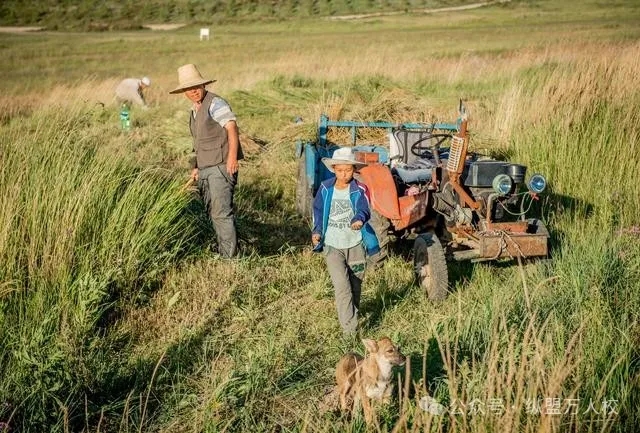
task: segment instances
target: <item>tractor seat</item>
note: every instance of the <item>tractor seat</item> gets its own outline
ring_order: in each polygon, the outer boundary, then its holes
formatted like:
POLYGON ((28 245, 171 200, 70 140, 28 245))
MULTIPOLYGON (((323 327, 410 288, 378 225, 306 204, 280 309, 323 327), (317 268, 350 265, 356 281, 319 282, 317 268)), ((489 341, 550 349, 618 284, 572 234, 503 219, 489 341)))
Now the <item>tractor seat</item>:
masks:
POLYGON ((430 182, 432 177, 432 169, 436 166, 435 162, 428 159, 418 159, 410 164, 400 163, 393 168, 392 169, 392 173, 400 178, 406 184, 430 182))

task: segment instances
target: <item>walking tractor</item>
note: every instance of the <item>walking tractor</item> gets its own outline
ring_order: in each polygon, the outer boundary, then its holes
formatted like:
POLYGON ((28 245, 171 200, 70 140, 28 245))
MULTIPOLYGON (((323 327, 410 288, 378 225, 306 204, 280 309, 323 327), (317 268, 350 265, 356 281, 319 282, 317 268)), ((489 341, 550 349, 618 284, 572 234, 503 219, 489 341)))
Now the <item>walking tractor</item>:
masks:
POLYGON ((372 225, 384 248, 390 239, 413 239, 414 266, 417 280, 431 301, 443 300, 448 294, 448 277, 447 260, 463 260, 480 261, 548 256, 549 232, 541 221, 527 215, 533 202, 545 190, 547 182, 544 176, 536 173, 527 178, 525 165, 490 158, 468 150, 469 143, 468 118, 462 102, 459 107, 459 117, 455 122, 426 124, 410 123, 335 121, 324 115, 320 117, 316 140, 312 142, 297 141, 298 170, 296 202, 298 212, 307 217, 311 215, 313 197, 321 182, 333 175, 321 162, 322 157, 331 157, 339 145, 330 140, 329 136, 349 135, 356 159, 366 164, 355 177, 369 187, 372 210, 372 225), (365 130, 382 132, 388 142, 384 144, 358 144, 358 140, 365 130))

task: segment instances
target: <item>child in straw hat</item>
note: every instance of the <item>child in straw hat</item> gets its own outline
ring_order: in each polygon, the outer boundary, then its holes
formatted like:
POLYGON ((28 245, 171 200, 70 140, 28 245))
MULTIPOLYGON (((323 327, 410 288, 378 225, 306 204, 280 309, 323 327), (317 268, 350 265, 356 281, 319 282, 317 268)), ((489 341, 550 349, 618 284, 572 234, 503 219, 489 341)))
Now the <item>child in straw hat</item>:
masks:
POLYGON ((320 187, 314 199, 312 241, 315 251, 323 251, 326 259, 327 267, 335 290, 335 299, 339 322, 345 335, 353 335, 357 332, 358 314, 362 282, 366 265, 366 256, 378 253, 380 249, 378 240, 369 222, 371 214, 368 187, 353 178, 355 171, 364 165, 354 159, 351 148, 345 147, 336 150, 331 158, 323 158, 322 161, 335 176, 321 183, 320 187))

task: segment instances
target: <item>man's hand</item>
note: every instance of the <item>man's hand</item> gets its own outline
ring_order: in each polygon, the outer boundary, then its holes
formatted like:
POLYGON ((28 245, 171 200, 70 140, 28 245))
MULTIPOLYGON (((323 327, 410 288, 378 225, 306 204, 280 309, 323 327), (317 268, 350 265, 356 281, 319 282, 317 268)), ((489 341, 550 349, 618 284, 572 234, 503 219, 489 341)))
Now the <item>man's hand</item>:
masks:
POLYGON ((362 228, 363 224, 363 222, 359 220, 355 221, 351 224, 351 229, 354 230, 359 230, 362 228))
POLYGON ((321 239, 321 235, 316 233, 315 233, 313 234, 312 235, 311 240, 314 247, 318 245, 319 244, 321 239))
POLYGON ((193 181, 193 182, 197 182, 199 177, 198 174, 198 170, 197 168, 193 168, 190 176, 193 181))
POLYGON ((233 159, 229 157, 229 158, 226 165, 227 173, 231 176, 232 176, 238 171, 238 167, 239 167, 237 159, 233 159))

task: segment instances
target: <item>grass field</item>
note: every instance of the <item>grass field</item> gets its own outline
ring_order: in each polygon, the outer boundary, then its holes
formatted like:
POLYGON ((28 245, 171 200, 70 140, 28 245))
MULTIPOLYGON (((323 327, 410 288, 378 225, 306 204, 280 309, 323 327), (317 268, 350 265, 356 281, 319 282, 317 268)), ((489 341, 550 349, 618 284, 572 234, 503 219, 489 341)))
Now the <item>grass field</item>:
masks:
POLYGON ((364 423, 321 410, 324 397, 333 380, 333 365, 346 350, 364 348, 342 340, 324 261, 309 248, 309 223, 296 215, 294 203, 296 176, 295 139, 313 138, 319 113, 342 119, 409 121, 454 120, 459 97, 465 100, 471 115, 472 149, 499 153, 547 175, 551 190, 540 203, 541 216, 552 231, 553 259, 540 263, 452 264, 452 294, 440 305, 431 304, 413 283, 412 264, 398 251, 379 269, 370 271, 364 285, 361 329, 364 337, 390 336, 401 344, 411 367, 398 373, 398 401, 380 414, 378 431, 527 432, 633 432, 640 423, 640 190, 637 179, 640 168, 640 8, 633 1, 579 2, 540 1, 511 2, 487 8, 428 15, 403 15, 344 22, 317 19, 216 26, 209 41, 199 42, 195 26, 164 32, 137 32, 0 34, 0 309, 0 432, 363 432, 364 423), (238 116, 247 157, 241 164, 237 201, 242 258, 229 263, 209 252, 212 231, 193 192, 185 186, 191 142, 186 125, 188 104, 185 97, 167 94, 176 85, 176 67, 195 62, 205 76, 219 80, 211 88, 228 99, 238 116), (150 75, 149 110, 133 109, 133 131, 120 132, 113 88, 122 77, 150 75), (417 402, 428 393, 449 409, 440 417, 421 410, 417 402))

